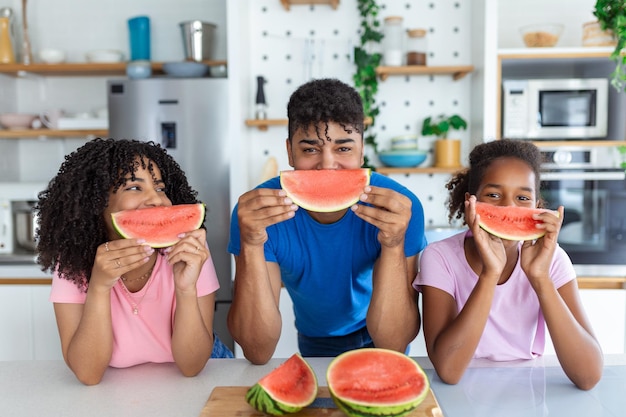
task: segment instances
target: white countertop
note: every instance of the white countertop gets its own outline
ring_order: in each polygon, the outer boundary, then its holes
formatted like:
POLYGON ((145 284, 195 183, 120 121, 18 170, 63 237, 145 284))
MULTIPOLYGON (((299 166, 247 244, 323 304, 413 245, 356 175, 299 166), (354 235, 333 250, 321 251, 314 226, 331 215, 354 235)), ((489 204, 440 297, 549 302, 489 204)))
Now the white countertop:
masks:
MULTIPOLYGON (((190 378, 182 376, 173 364, 148 364, 125 369, 108 369, 101 384, 94 386, 83 386, 62 361, 30 361, 0 362, 0 416, 36 417, 44 416, 85 417, 113 416, 118 417, 198 417, 215 386, 250 386, 284 360, 274 358, 266 365, 256 366, 243 359, 212 359, 198 376, 190 378)), ((605 371, 602 381, 591 391, 580 391, 564 375, 555 357, 549 356, 535 360, 510 363, 497 363, 476 360, 458 385, 446 385, 439 380, 427 358, 416 358, 428 373, 433 391, 446 417, 545 416, 623 416, 626 409, 626 355, 610 355, 605 358, 605 371)), ((325 371, 331 358, 306 358, 316 372, 320 386, 326 386, 325 371)))

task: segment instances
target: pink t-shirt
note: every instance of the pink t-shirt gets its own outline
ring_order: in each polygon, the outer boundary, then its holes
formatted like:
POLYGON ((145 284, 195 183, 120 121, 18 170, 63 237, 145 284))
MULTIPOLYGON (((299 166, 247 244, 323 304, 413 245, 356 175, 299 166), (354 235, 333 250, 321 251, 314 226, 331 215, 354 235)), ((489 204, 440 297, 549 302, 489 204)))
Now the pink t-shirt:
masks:
MULTIPOLYGON (((171 346, 174 316, 176 305, 172 266, 167 263, 164 257, 158 254, 153 272, 145 286, 136 293, 125 292, 121 279, 111 290, 111 310, 113 333, 113 348, 110 366, 120 368, 151 362, 157 363, 174 362, 171 346), (132 313, 135 305, 139 313, 132 313)), ((61 278, 55 272, 52 281, 50 300, 55 303, 85 303, 86 295, 74 282, 61 278)), ((197 282, 197 296, 201 297, 213 293, 220 287, 212 260, 210 258, 204 264, 197 282)))
MULTIPOLYGON (((489 316, 485 328, 475 352, 474 358, 485 358, 497 361, 504 361, 522 359, 530 359, 542 354, 545 347, 545 321, 536 295, 520 265, 519 259, 508 281, 496 287, 489 316)), ((455 299, 458 311, 461 311, 477 282, 478 277, 467 262, 464 251, 464 238, 472 233, 467 231, 428 245, 420 258, 420 271, 413 283, 414 288, 419 291, 421 286, 429 286, 438 288, 448 293, 455 299)), ((556 289, 576 278, 572 263, 563 248, 557 247, 549 272, 556 289)))

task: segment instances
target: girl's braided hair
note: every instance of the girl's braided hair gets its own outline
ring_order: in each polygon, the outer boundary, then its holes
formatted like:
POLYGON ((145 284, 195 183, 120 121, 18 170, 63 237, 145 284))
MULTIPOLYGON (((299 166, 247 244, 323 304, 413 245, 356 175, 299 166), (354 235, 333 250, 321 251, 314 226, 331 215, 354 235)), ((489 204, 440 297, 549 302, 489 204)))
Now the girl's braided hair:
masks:
POLYGON ((176 161, 158 143, 133 140, 119 140, 95 138, 66 156, 58 172, 45 189, 38 194, 39 200, 35 207, 39 223, 36 231, 38 262, 44 271, 58 270, 59 276, 72 281, 78 286, 86 289, 90 278, 97 247, 109 239, 103 213, 108 204, 108 196, 112 189, 114 193, 125 184, 126 178, 134 179, 134 174, 140 166, 153 173, 155 166, 159 168, 165 185, 165 193, 174 205, 181 204, 197 203, 197 192, 191 188, 183 171, 176 161))
POLYGON ((535 177, 536 200, 539 208, 543 206, 543 201, 540 195, 540 169, 542 161, 542 157, 538 148, 530 142, 521 140, 501 139, 477 145, 471 152, 469 156, 469 167, 456 173, 445 186, 450 192, 448 200, 448 218, 451 222, 452 218, 460 219, 464 216, 465 206, 465 194, 475 195, 486 171, 493 161, 497 159, 511 157, 516 158, 524 162, 533 170, 535 177))

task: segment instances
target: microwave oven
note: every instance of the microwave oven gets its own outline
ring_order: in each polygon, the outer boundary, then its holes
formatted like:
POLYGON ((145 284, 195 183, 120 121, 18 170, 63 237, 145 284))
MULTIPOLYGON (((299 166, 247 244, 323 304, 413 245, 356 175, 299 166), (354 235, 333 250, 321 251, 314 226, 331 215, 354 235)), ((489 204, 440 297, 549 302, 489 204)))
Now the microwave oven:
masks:
POLYGON ((503 122, 502 137, 513 139, 582 139, 605 138, 607 134, 608 116, 608 80, 604 78, 574 78, 570 79, 539 79, 517 80, 509 79, 503 81, 503 122))

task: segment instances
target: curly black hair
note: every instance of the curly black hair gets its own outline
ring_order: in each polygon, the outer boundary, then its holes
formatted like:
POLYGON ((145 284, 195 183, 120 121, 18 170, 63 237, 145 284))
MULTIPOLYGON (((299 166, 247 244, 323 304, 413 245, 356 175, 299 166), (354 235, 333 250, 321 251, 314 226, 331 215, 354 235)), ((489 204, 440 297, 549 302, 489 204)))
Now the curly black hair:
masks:
POLYGON ((177 162, 160 145, 152 142, 95 138, 66 156, 57 174, 49 183, 46 189, 40 192, 35 210, 38 214, 37 243, 38 261, 43 271, 58 269, 59 276, 72 281, 78 286, 86 290, 90 278, 97 247, 109 239, 103 213, 108 204, 110 190, 116 192, 125 182, 125 178, 133 178, 140 165, 152 173, 155 165, 160 169, 165 186, 165 193, 174 205, 198 203, 197 192, 190 187, 185 174, 177 162))
POLYGON ((353 129, 363 136, 364 126, 364 112, 361 98, 358 92, 352 87, 336 79, 316 79, 303 84, 291 95, 287 107, 289 141, 299 129, 306 131, 313 125, 320 140, 330 140, 327 135, 328 123, 333 122, 340 124, 349 135, 353 129), (320 126, 323 122, 326 126, 325 132, 321 132, 320 126))
POLYGON ((542 161, 542 156, 538 148, 530 142, 521 140, 501 139, 477 145, 471 152, 469 156, 469 167, 456 173, 445 186, 450 192, 448 202, 448 218, 451 222, 452 218, 461 219, 464 215, 465 193, 475 195, 486 171, 493 161, 500 158, 513 157, 525 162, 533 171, 535 175, 535 182, 536 198, 538 207, 543 207, 543 201, 540 194, 540 169, 542 161))

